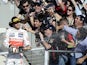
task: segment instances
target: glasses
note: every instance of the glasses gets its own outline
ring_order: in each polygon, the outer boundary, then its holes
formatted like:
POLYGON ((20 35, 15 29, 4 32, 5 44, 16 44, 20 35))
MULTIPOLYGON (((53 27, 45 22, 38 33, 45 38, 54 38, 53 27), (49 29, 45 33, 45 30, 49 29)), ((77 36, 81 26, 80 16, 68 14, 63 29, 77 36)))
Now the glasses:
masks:
POLYGON ((40 6, 42 4, 37 3, 39 4, 35 4, 35 6, 40 6))
POLYGON ((24 6, 22 7, 24 8, 29 6, 30 5, 26 5, 24 6))
POLYGON ((71 9, 67 9, 69 11, 73 11, 71 9))

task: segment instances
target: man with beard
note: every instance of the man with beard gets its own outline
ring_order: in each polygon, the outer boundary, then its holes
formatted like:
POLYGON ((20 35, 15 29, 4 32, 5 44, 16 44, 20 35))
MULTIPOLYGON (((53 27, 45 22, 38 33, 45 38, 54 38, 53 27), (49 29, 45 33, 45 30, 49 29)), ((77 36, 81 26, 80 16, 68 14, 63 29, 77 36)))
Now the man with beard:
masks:
MULTIPOLYGON (((76 53, 78 54, 75 53, 75 58, 77 59, 77 63, 79 64, 86 65, 85 62, 83 62, 87 57, 83 55, 85 54, 83 53, 87 53, 85 52, 87 49, 87 33, 86 29, 82 27, 77 29, 75 29, 71 27, 69 27, 65 25, 62 26, 64 26, 63 29, 72 34, 75 40, 77 40, 78 44, 77 44, 75 49, 73 50, 77 52, 82 52, 80 54, 76 53), (81 62, 81 63, 78 62, 82 61, 81 62), (81 59, 83 60, 78 60, 81 59), (82 59, 82 57, 83 57, 83 58, 82 59)), ((76 60, 75 62, 71 65, 76 65, 76 60)), ((74 56, 73 54, 70 55, 74 56)), ((74 58, 74 60, 75 60, 75 59, 74 58)))

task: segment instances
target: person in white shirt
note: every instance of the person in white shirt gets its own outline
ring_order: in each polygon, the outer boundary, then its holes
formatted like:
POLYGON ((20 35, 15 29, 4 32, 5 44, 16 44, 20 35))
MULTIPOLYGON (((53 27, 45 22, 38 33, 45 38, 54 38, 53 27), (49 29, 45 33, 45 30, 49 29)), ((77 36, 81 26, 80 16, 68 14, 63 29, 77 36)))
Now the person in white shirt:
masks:
POLYGON ((7 58, 6 65, 25 65, 23 61, 23 56, 22 51, 28 50, 31 49, 31 42, 29 40, 27 31, 20 28, 20 24, 21 20, 18 18, 14 16, 14 18, 13 16, 10 23, 9 21, 9 26, 13 28, 9 28, 6 32, 6 34, 5 39, 3 45, 4 43, 4 46, 8 48, 9 52, 7 56, 7 58))

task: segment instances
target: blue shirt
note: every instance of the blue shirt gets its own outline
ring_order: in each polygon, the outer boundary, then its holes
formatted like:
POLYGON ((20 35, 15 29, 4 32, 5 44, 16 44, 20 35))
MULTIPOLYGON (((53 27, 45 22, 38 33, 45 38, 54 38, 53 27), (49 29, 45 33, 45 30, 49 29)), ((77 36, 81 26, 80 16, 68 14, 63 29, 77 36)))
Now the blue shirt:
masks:
MULTIPOLYGON (((75 51, 84 52, 87 48, 87 36, 85 39, 81 41, 82 40, 79 41, 75 49, 75 51)), ((71 27, 66 26, 65 25, 63 29, 67 31, 68 32, 73 35, 74 39, 77 40, 75 39, 78 29, 75 29, 71 27)), ((81 57, 83 55, 80 53, 75 54, 76 56, 76 58, 81 57)))

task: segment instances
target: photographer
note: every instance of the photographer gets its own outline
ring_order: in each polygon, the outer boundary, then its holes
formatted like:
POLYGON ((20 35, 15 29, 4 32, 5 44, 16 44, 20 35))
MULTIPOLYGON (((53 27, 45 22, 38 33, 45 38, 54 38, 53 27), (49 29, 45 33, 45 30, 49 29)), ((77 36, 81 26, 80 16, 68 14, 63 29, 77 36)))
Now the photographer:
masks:
POLYGON ((23 61, 23 58, 22 51, 27 51, 25 50, 31 49, 31 44, 29 40, 28 35, 26 31, 22 29, 20 29, 20 24, 21 20, 18 18, 14 16, 14 18, 13 16, 10 23, 9 21, 9 26, 13 28, 9 28, 6 33, 6 36, 4 42, 5 47, 7 47, 9 52, 9 55, 8 53, 7 58, 6 65, 25 65, 23 61))
MULTIPOLYGON (((54 32, 56 31, 54 26, 53 25, 49 25, 47 26, 46 27, 44 31, 44 35, 41 33, 39 33, 42 44, 45 48, 47 50, 66 50, 67 46, 67 44, 63 42, 62 43, 62 38, 59 36, 61 35, 54 32), (45 38, 44 36, 45 34, 45 38)), ((62 52, 58 53, 60 52, 57 53, 53 52, 50 53, 49 65, 65 65, 65 63, 66 63, 68 59, 65 53, 60 53, 62 52)))

